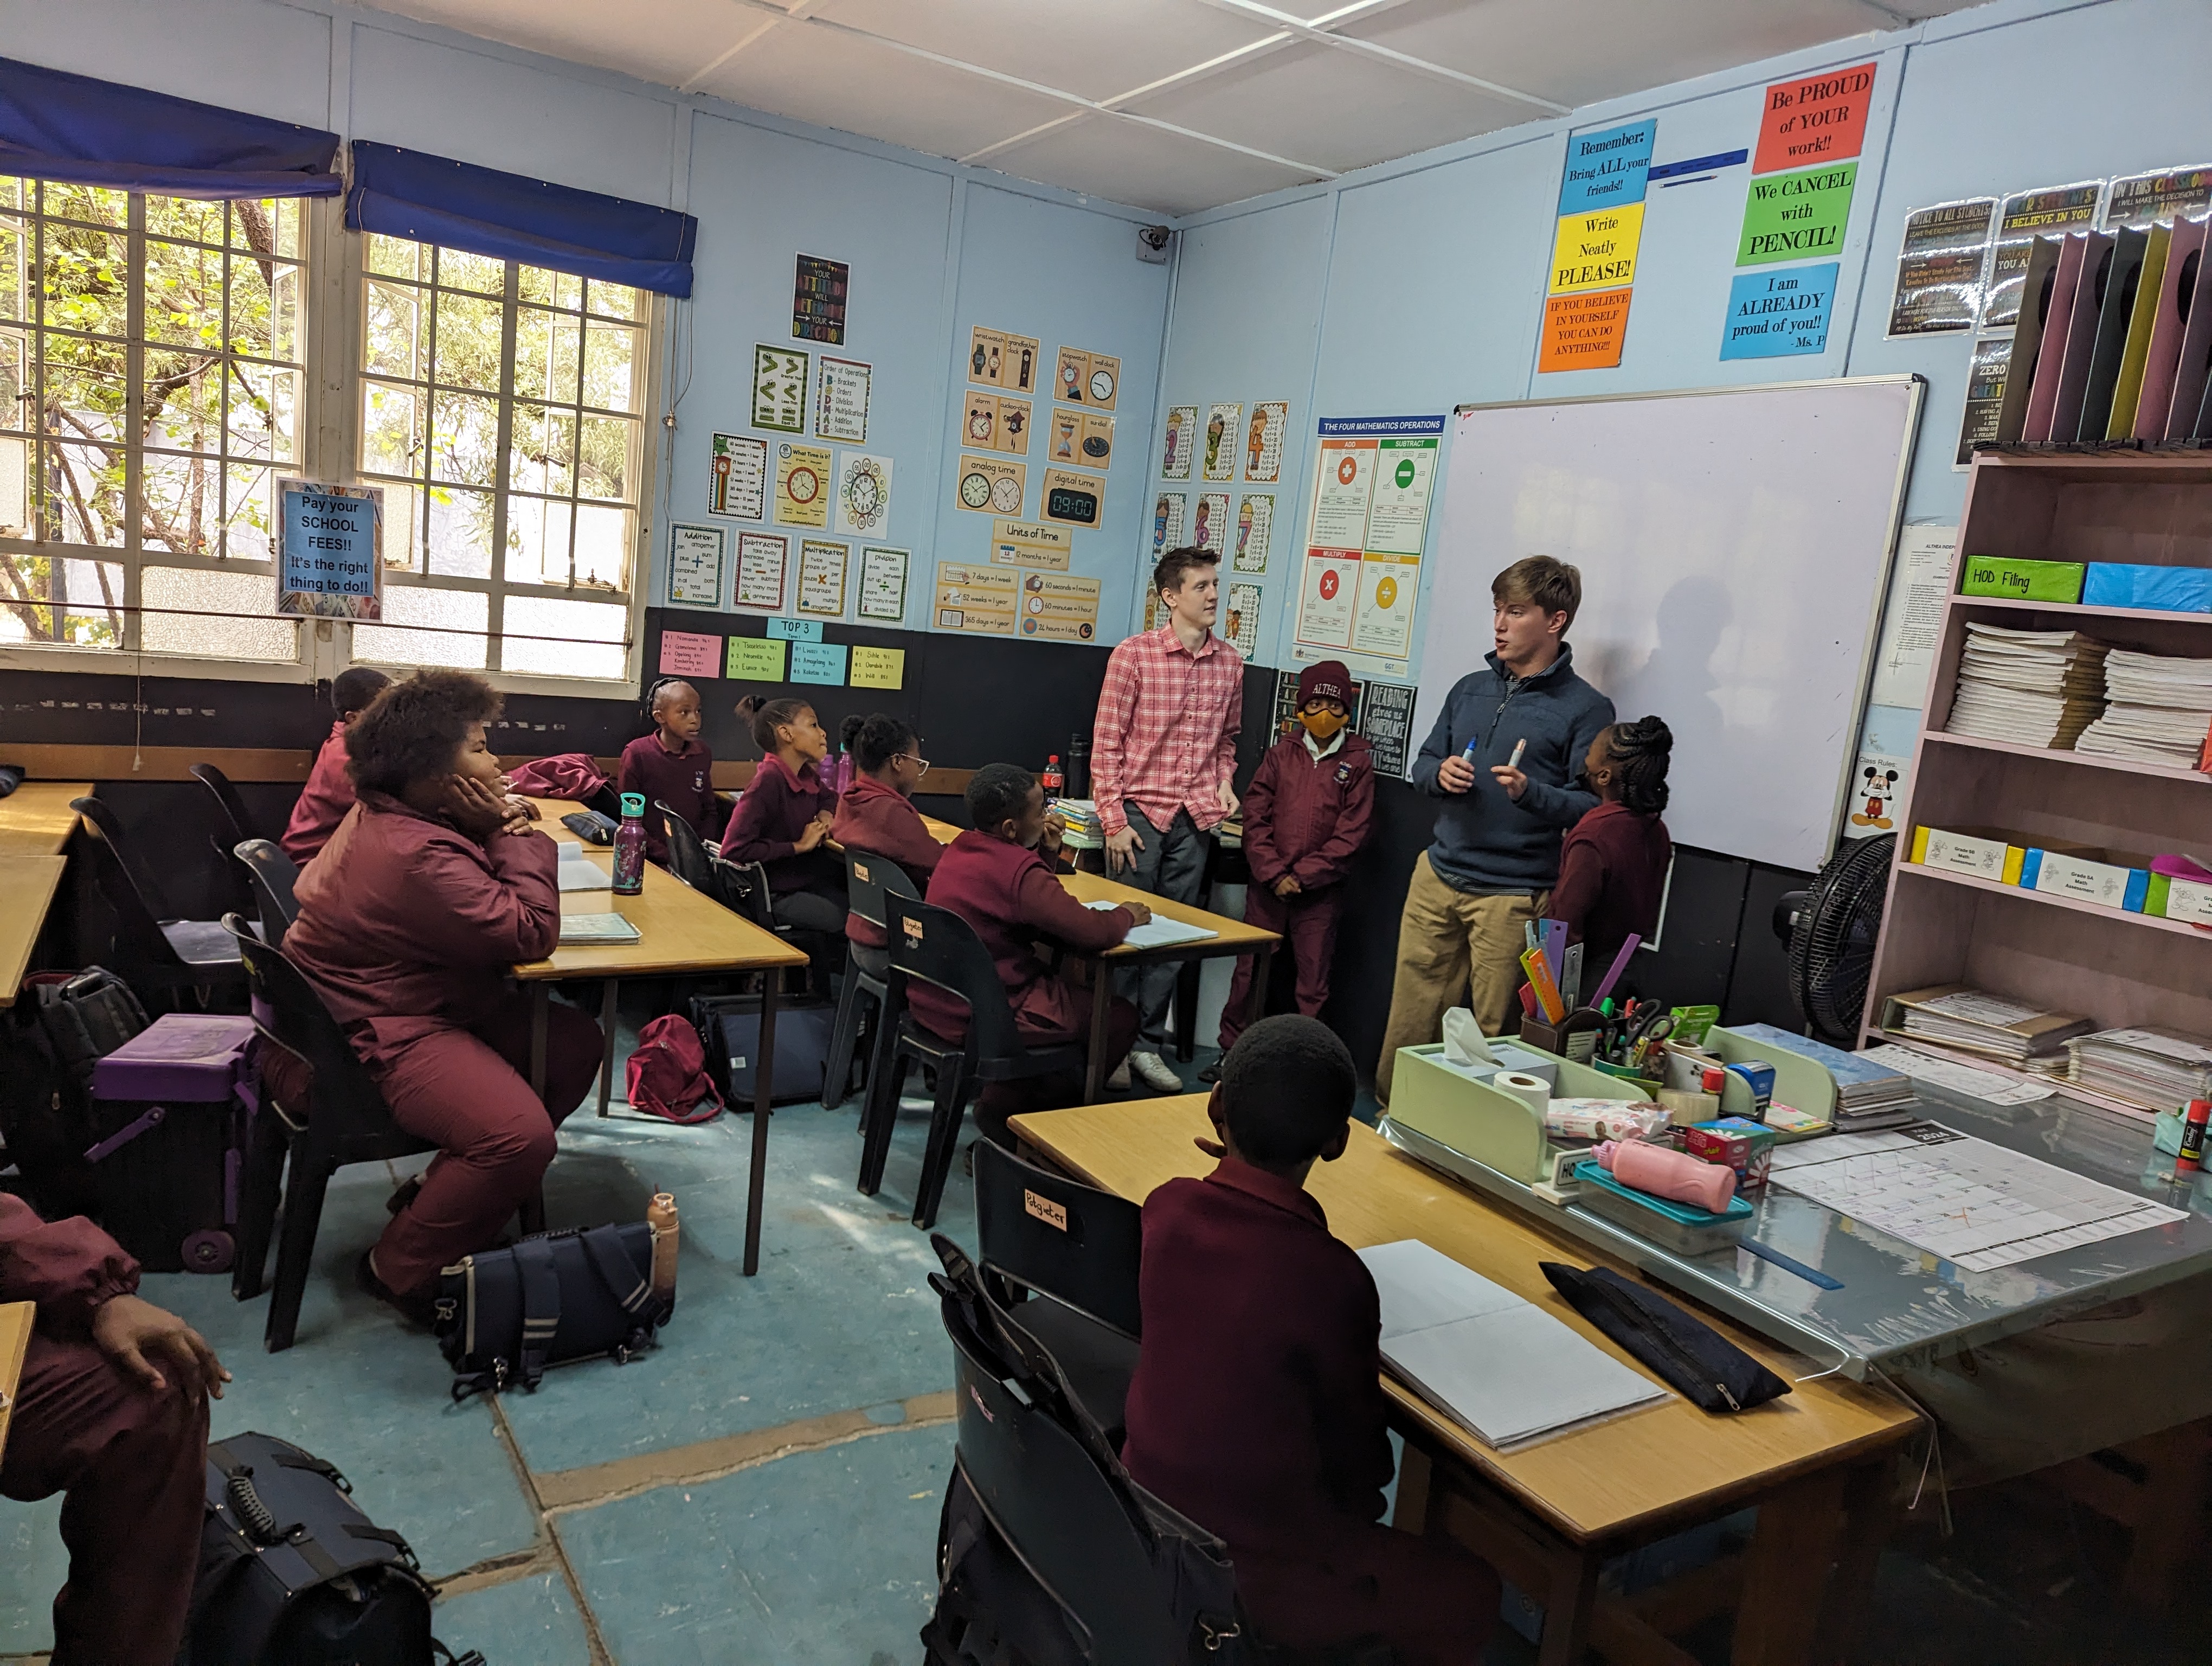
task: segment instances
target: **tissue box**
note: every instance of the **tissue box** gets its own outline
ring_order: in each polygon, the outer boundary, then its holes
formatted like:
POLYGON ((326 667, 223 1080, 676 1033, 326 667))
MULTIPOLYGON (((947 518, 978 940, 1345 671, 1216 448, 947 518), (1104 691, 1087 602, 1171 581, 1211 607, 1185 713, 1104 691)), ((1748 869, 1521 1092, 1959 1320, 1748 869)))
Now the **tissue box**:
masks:
POLYGON ((1741 1118, 1727 1117, 1710 1122, 1697 1124, 1682 1131, 1683 1149, 1704 1160, 1723 1164, 1736 1170, 1738 1194, 1764 1188, 1767 1182, 1777 1135, 1773 1129, 1741 1118))
POLYGON ((2081 599, 2082 605, 2203 613, 2212 612, 2212 569, 2189 567, 2094 562, 2087 565, 2081 599))
POLYGON ((1968 556, 1964 562, 1960 593, 1971 596, 1992 596, 2074 604, 2081 599, 2086 575, 2083 563, 2004 558, 1985 556, 1968 556))

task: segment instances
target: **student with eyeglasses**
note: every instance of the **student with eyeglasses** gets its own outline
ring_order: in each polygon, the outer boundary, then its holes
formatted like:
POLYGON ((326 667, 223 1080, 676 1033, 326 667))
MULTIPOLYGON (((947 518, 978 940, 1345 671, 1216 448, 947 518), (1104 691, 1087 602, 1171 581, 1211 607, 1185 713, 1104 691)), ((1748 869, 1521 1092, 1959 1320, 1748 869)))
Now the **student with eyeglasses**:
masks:
MULTIPOLYGON (((830 837, 843 848, 883 857, 895 862, 922 890, 945 851, 911 804, 911 796, 931 766, 920 754, 920 738, 911 726, 899 718, 879 713, 864 717, 848 717, 842 727, 840 739, 856 766, 853 783, 838 797, 830 837)), ((888 948, 888 939, 880 927, 848 913, 845 930, 850 943, 876 951, 888 948)))

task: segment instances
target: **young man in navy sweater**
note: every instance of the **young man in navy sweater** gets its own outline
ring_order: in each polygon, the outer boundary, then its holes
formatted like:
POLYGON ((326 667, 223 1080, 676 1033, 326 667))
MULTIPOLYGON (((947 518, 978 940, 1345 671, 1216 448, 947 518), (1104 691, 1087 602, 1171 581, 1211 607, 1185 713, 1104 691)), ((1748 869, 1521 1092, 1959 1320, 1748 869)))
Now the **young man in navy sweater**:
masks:
POLYGON ((1376 1097, 1387 1104, 1397 1051, 1437 1039, 1443 1012, 1467 998, 1485 1033, 1498 1034, 1512 1006, 1527 922, 1542 916, 1559 871, 1562 834, 1598 802, 1579 779, 1590 745, 1615 719, 1613 703, 1575 673, 1565 634, 1580 604, 1578 569, 1549 556, 1532 555, 1504 569, 1493 581, 1493 648, 1482 669, 1455 684, 1411 772, 1414 785, 1441 802, 1432 843, 1414 865, 1401 921, 1389 1017, 1376 1073, 1376 1097))

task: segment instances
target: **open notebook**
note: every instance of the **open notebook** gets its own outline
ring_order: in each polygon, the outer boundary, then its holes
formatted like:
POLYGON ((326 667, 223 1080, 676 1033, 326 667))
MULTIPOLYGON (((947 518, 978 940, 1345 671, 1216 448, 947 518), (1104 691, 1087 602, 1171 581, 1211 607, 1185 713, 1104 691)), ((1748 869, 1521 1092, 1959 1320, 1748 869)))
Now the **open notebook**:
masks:
MULTIPOLYGON (((1157 914, 1150 922, 1133 928, 1125 940, 1126 946, 1148 949, 1214 938, 1220 934, 1213 929, 1174 920, 1157 914)), ((1085 905, 1094 911, 1111 911, 1120 904, 1101 899, 1085 905)))
POLYGON ((619 913, 562 914, 558 942, 565 945, 627 945, 641 940, 641 933, 637 927, 619 913))
POLYGON ((1668 1390, 1619 1361, 1543 1310, 1417 1240, 1404 1240, 1358 1251, 1379 1287, 1382 1313, 1381 1353, 1387 1365, 1422 1396, 1494 1449, 1507 1450, 1668 1397, 1668 1390))
POLYGON ((562 860, 556 864, 556 881, 559 891, 564 892, 611 890, 611 878, 608 870, 580 857, 574 860, 562 860))

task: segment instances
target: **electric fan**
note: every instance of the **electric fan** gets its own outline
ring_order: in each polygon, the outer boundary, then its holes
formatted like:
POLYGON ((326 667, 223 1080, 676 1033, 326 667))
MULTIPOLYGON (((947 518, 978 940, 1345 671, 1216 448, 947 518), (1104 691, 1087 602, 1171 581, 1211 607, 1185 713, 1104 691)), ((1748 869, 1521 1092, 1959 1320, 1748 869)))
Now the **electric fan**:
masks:
POLYGON ((1854 842, 1829 860, 1807 891, 1789 892, 1778 901, 1772 921, 1777 933, 1788 946, 1790 994, 1817 1037, 1847 1049, 1856 1047, 1896 835, 1888 834, 1854 842))

